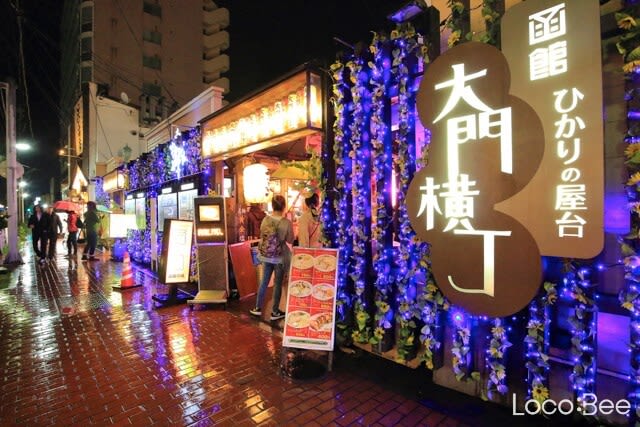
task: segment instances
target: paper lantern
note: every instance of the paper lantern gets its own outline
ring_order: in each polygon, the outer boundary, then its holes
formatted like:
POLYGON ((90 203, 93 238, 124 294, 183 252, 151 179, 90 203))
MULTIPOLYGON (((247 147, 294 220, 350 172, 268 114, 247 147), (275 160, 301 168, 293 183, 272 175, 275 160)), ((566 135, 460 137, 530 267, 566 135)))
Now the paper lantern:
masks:
POLYGON ((246 203, 266 203, 269 198, 269 179, 267 167, 261 164, 253 164, 244 168, 243 174, 244 182, 244 195, 246 203))

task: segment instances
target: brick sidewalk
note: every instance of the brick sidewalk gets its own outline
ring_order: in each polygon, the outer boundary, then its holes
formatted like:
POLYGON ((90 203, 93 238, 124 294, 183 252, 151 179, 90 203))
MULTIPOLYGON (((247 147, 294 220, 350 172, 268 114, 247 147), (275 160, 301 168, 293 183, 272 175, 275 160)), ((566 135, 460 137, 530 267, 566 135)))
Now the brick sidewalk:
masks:
POLYGON ((25 263, 14 272, 9 288, 0 290, 1 390, 0 425, 199 425, 244 426, 319 425, 450 426, 463 424, 395 391, 348 364, 337 363, 333 372, 316 381, 295 384, 279 375, 281 339, 263 324, 238 311, 217 309, 191 310, 185 305, 158 309, 153 308, 151 297, 159 286, 152 279, 137 272, 136 276, 145 286, 120 293, 111 290, 111 284, 119 280, 121 264, 108 261, 72 262, 59 255, 55 264, 36 266, 28 252, 25 263))

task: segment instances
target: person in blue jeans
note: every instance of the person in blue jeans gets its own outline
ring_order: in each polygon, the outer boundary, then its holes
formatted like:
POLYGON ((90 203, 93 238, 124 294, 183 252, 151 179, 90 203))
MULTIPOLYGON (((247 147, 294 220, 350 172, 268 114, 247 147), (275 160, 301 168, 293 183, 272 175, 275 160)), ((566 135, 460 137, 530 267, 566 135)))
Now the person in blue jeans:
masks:
POLYGON ((264 302, 266 290, 272 275, 275 271, 274 285, 273 304, 270 319, 275 320, 283 318, 286 314, 279 309, 282 288, 285 272, 288 270, 291 259, 291 253, 287 243, 292 244, 294 239, 292 222, 284 217, 284 213, 286 202, 284 197, 280 195, 275 195, 272 200, 273 214, 264 218, 260 227, 261 245, 265 245, 264 239, 271 239, 268 230, 277 230, 277 245, 279 246, 278 255, 265 256, 262 252, 258 257, 263 265, 263 276, 258 291, 256 307, 249 312, 253 315, 260 316, 263 314, 261 308, 264 302))

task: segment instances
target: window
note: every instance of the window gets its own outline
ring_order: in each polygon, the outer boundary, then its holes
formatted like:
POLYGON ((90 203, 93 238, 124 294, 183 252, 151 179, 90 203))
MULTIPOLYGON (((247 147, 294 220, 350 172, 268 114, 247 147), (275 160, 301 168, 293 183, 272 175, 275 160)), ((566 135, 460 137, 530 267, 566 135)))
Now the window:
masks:
POLYGON ((147 95, 156 96, 161 96, 161 88, 159 85, 151 83, 143 83, 143 93, 147 95))
POLYGON ((143 40, 149 42, 155 43, 160 45, 162 40, 162 35, 160 32, 156 31, 144 31, 143 34, 143 40))
POLYGON ((110 54, 111 60, 113 60, 117 59, 118 53, 118 48, 112 46, 111 49, 110 54))
POLYGON ((148 1, 144 1, 143 4, 143 10, 144 12, 155 16, 160 17, 162 16, 161 10, 161 6, 159 4, 155 4, 148 1))
POLYGON ((80 19, 81 25, 81 32, 88 32, 92 31, 93 11, 93 7, 91 6, 81 7, 81 15, 80 19))
POLYGON ((118 19, 116 18, 111 18, 111 29, 113 30, 117 29, 118 23, 118 19))
POLYGON ((81 61, 90 61, 92 58, 92 37, 83 37, 80 41, 80 51, 81 61))
POLYGON ((161 59, 159 56, 155 55, 151 57, 149 56, 143 56, 143 65, 146 67, 158 70, 162 69, 161 68, 161 59))
POLYGON ((81 69, 81 74, 80 79, 81 77, 81 83, 83 83, 88 82, 92 80, 92 67, 90 66, 82 66, 81 69))

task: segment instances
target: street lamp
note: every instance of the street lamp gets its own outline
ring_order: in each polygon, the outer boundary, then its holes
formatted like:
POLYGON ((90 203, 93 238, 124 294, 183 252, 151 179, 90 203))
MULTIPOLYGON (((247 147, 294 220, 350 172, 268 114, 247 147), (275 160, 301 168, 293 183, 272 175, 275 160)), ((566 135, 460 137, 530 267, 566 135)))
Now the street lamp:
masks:
POLYGON ((16 143, 15 147, 17 151, 28 151, 32 148, 30 144, 26 142, 20 142, 16 143))

